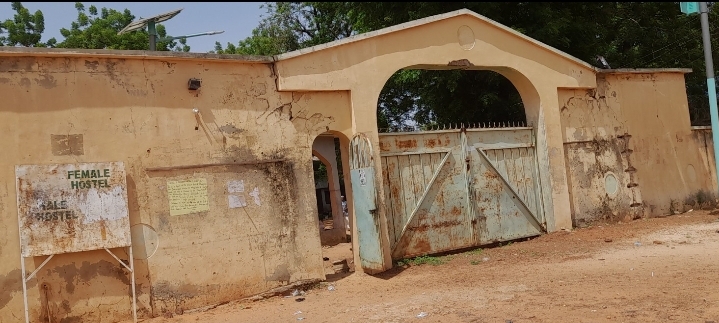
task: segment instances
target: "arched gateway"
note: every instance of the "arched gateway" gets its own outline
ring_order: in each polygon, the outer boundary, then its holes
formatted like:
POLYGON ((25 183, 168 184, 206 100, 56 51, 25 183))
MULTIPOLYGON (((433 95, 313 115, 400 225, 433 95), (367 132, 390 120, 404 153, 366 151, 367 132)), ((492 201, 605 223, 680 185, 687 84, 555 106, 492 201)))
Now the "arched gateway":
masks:
MULTIPOLYGON (((313 91, 350 90, 353 126, 348 135, 363 133, 375 149, 372 160, 376 190, 376 212, 354 208, 358 226, 365 219, 376 221, 372 238, 379 245, 370 257, 362 250, 365 232, 360 230, 359 245, 363 268, 371 273, 392 267, 392 259, 456 249, 496 241, 509 240, 571 227, 570 205, 563 152, 558 93, 559 88, 592 88, 596 86, 595 68, 586 63, 468 10, 460 10, 277 56, 277 87, 281 91, 313 91), (515 85, 523 100, 529 126, 498 129, 470 129, 459 126, 455 129, 424 133, 378 134, 376 116, 378 96, 388 78, 402 68, 421 69, 465 69, 490 70, 503 75, 515 85)), ((353 176, 353 189, 357 189, 353 176)))

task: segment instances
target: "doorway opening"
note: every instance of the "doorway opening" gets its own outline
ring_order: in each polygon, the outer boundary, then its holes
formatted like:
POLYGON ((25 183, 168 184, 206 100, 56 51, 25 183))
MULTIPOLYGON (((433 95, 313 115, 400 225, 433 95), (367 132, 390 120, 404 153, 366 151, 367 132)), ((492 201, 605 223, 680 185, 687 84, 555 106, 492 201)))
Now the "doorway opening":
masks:
POLYGON ((317 226, 323 251, 323 259, 325 271, 328 280, 344 277, 354 270, 354 263, 352 250, 351 221, 345 186, 345 173, 343 165, 348 165, 343 159, 341 140, 339 136, 331 132, 327 132, 315 137, 312 148, 312 155, 314 175, 315 192, 317 207, 317 226))

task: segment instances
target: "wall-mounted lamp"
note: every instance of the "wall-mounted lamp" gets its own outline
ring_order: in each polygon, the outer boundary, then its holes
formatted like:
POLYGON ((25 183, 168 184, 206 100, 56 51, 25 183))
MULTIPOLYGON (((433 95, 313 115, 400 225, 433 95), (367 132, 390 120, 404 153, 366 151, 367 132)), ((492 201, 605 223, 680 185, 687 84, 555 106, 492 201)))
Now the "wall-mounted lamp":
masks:
POLYGON ((188 82, 188 90, 198 90, 201 86, 201 80, 196 78, 190 78, 188 82))

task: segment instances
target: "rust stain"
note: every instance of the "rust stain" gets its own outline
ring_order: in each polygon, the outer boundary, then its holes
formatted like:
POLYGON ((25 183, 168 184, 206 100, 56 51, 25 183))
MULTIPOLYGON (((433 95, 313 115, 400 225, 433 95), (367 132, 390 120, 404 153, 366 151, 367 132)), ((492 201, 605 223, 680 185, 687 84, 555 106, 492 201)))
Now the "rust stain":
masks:
POLYGON ((432 229, 437 229, 453 227, 457 226, 461 226, 464 224, 458 220, 452 220, 450 221, 443 221, 430 224, 424 224, 416 226, 410 227, 409 226, 408 230, 414 232, 426 232, 432 229))
POLYGON ((483 175, 484 177, 490 179, 496 179, 499 177, 495 173, 489 170, 488 170, 483 173, 483 175))
POLYGON ((379 144, 380 148, 380 151, 386 152, 391 150, 391 144, 382 141, 381 140, 379 144))
POLYGON ((424 141, 424 145, 429 148, 433 148, 435 147, 437 143, 435 139, 427 139, 424 141))
POLYGON ((426 253, 431 251, 432 250, 431 245, 426 239, 418 239, 412 248, 408 248, 407 252, 414 253, 426 253))
POLYGON ((417 143, 416 139, 411 139, 407 140, 397 140, 396 143, 398 148, 415 148, 417 147, 417 143))
POLYGON ((399 188, 398 186, 392 186, 391 190, 393 199, 394 198, 399 198, 400 195, 398 194, 400 193, 399 188))
POLYGON ((454 206, 451 211, 450 213, 453 215, 461 215, 461 209, 456 206, 454 206))

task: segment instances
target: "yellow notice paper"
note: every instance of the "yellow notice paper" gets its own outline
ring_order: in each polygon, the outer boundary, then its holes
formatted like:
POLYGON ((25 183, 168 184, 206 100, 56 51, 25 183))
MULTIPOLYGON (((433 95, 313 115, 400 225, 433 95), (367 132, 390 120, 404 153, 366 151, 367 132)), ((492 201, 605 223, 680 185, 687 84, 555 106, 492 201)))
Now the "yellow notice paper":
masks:
POLYGON ((181 181, 167 181, 167 187, 170 210, 170 215, 175 216, 207 211, 209 210, 207 186, 207 182, 205 178, 194 179, 181 181))

